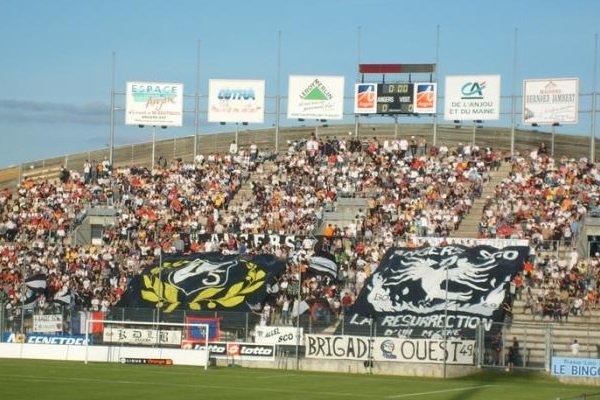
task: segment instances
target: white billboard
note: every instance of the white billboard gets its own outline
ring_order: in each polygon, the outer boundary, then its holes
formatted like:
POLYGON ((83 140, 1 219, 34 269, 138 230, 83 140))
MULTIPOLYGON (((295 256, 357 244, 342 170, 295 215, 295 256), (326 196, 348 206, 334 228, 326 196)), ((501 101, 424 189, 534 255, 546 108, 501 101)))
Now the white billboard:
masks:
POLYGON ((167 345, 180 346, 182 342, 182 335, 181 331, 173 331, 169 330, 122 328, 105 328, 103 331, 103 343, 115 343, 141 345, 167 345))
POLYGON ((447 120, 498 120, 500 116, 500 75, 473 75, 471 76, 446 76, 445 83, 445 97, 444 118, 447 120))
POLYGON ((242 80, 220 79, 209 79, 209 86, 208 113, 208 122, 215 122, 238 123, 264 123, 265 86, 265 80, 242 80))
POLYGON ((524 80, 523 89, 523 124, 552 124, 556 123, 565 124, 574 124, 578 123, 579 78, 557 78, 555 79, 538 79, 524 80))
POLYGON ((292 327, 288 326, 265 326, 257 325, 255 328, 255 342, 259 344, 280 345, 302 345, 303 332, 303 328, 292 327))
POLYGON ((125 124, 130 125, 182 126, 183 122, 183 84, 177 83, 137 82, 126 82, 126 113, 125 124))
POLYGON ((58 314, 53 314, 49 315, 33 315, 33 332, 41 332, 46 333, 63 332, 63 320, 62 315, 58 314))
POLYGON ((292 76, 289 77, 288 94, 288 102, 287 117, 291 119, 320 119, 339 120, 343 118, 344 95, 344 76, 292 76))

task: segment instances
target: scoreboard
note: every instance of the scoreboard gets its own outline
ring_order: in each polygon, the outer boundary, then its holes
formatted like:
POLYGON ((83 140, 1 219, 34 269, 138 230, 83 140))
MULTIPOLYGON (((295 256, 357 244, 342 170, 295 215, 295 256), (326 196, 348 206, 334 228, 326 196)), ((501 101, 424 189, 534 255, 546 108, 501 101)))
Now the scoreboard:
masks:
POLYGON ((393 83, 391 84, 377 84, 377 99, 376 114, 414 114, 414 83, 393 83))

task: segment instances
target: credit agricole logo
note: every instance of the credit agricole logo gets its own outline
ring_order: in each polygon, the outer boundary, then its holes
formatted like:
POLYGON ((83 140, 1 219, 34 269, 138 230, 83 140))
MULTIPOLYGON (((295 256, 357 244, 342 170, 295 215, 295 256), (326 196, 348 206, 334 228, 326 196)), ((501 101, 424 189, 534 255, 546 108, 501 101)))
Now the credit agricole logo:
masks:
POLYGON ((307 101, 324 101, 329 100, 333 97, 331 93, 325 85, 317 78, 308 85, 300 94, 300 99, 307 101))

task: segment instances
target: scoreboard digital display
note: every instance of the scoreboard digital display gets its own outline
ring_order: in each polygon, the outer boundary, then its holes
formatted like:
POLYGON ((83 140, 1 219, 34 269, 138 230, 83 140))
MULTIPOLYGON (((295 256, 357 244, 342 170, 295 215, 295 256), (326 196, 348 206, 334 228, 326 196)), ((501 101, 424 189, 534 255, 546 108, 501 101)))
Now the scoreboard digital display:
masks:
POLYGON ((393 83, 391 84, 377 84, 377 114, 414 114, 414 104, 413 100, 414 92, 414 83, 393 83))

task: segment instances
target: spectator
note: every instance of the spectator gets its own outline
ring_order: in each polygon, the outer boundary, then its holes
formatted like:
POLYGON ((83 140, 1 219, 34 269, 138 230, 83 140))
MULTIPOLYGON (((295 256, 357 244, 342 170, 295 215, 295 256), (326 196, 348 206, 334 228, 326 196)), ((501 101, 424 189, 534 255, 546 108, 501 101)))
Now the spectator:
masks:
POLYGON ((577 357, 579 354, 579 348, 580 346, 577 339, 574 339, 571 345, 570 344, 571 354, 573 357, 577 357))

